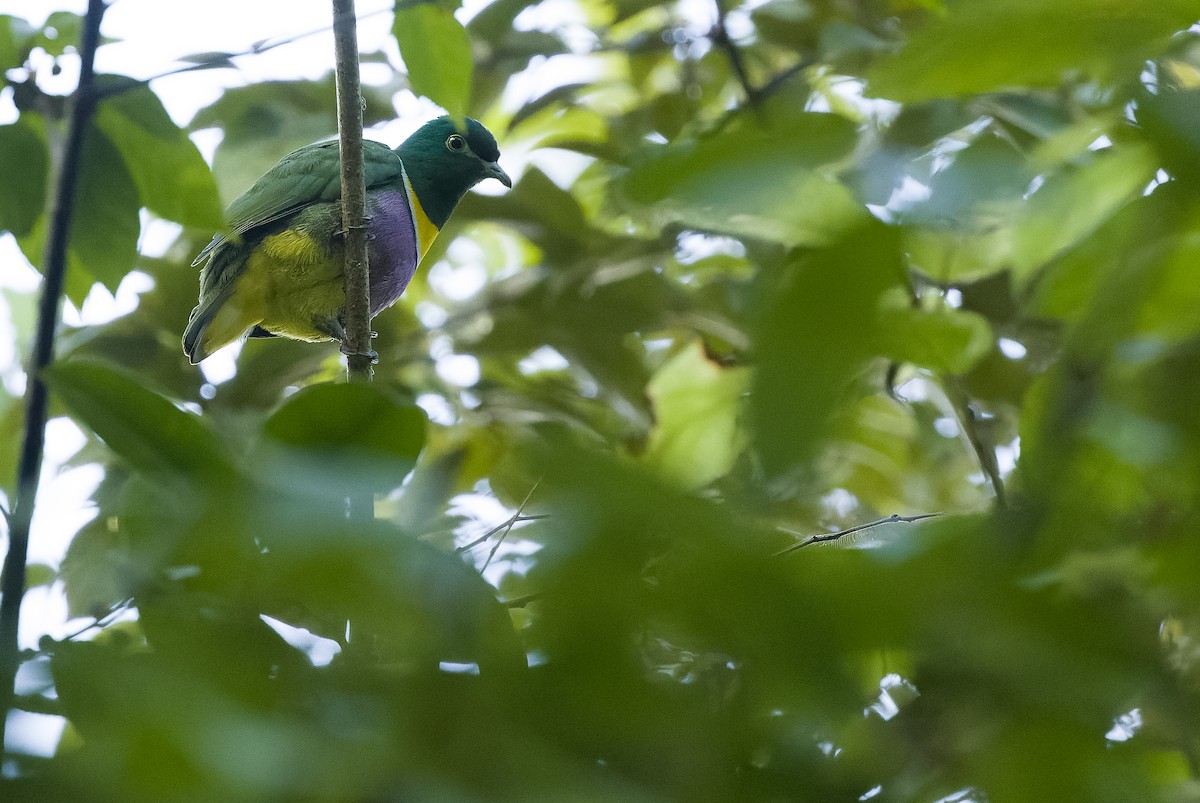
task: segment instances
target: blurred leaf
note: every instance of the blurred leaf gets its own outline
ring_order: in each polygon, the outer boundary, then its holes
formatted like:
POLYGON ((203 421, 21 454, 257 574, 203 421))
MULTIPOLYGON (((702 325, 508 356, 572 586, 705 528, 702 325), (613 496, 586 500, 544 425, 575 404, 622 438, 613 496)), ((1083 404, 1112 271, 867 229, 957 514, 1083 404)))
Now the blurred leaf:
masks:
POLYGON ((29 563, 26 568, 26 590, 30 589, 50 585, 58 578, 58 572, 51 566, 41 563, 29 563))
POLYGON ((1013 235, 1013 270, 1018 278, 1026 278, 1036 269, 1064 249, 1068 248, 1093 231, 1124 204, 1141 194, 1156 173, 1157 165, 1153 152, 1148 147, 1135 145, 1100 153, 1085 166, 1069 167, 1049 177, 1023 207, 1013 235))
POLYGON ((173 123, 156 95, 146 86, 120 76, 98 76, 98 91, 119 93, 105 98, 100 104, 95 117, 96 124, 119 151, 140 195, 141 204, 163 218, 203 229, 220 229, 224 224, 222 209, 212 175, 196 147, 182 130, 173 123))
POLYGON ((1137 118, 1161 156, 1167 169, 1172 173, 1193 181, 1200 179, 1200 89, 1178 90, 1164 87, 1156 94, 1142 94, 1137 105, 1137 118))
POLYGON ((647 391, 654 405, 655 423, 645 454, 647 462, 661 471, 664 476, 688 489, 700 488, 725 474, 732 466, 741 448, 743 439, 739 425, 743 398, 749 383, 749 371, 743 368, 722 368, 706 358, 701 343, 695 342, 664 363, 651 379, 647 391))
POLYGON ((68 47, 77 48, 79 44, 83 23, 83 16, 65 11, 56 11, 50 13, 34 41, 34 46, 43 48, 49 56, 59 57, 63 55, 68 47))
POLYGON ((945 14, 930 16, 893 58, 883 61, 868 72, 869 91, 876 96, 903 102, 979 93, 1015 86, 1053 86, 1074 70, 1099 81, 1137 73, 1143 62, 1163 48, 1170 36, 1195 22, 1195 7, 1189 0, 1166 0, 1154 3, 1115 4, 1106 0, 978 0, 950 5, 945 14))
POLYGON ((434 667, 441 661, 478 662, 483 673, 518 670, 525 667, 524 652, 514 634, 507 612, 498 602, 493 588, 459 558, 378 522, 360 523, 315 521, 294 517, 278 519, 263 535, 273 557, 263 565, 260 580, 266 600, 281 618, 302 624, 329 637, 341 637, 347 617, 362 634, 370 634, 389 661, 416 662, 415 666, 434 667))
POLYGON ((657 148, 631 170, 623 185, 626 195, 659 220, 677 222, 702 230, 773 239, 788 245, 829 243, 862 218, 862 210, 841 184, 819 169, 849 155, 854 143, 854 124, 835 115, 776 110, 765 120, 744 112, 718 133, 703 138, 657 148))
POLYGON ((270 441, 290 449, 290 471, 298 474, 307 472, 319 484, 321 476, 340 488, 345 483, 364 482, 379 491, 398 487, 415 464, 425 441, 426 417, 421 409, 410 403, 404 404, 376 385, 323 383, 310 386, 293 395, 265 422, 264 433, 270 441))
MULTIPOLYGON (((287 153, 297 148, 336 134, 336 91, 332 73, 318 80, 308 81, 267 81, 226 90, 217 101, 197 112, 188 127, 193 131, 215 126, 221 127, 224 135, 214 155, 213 170, 224 201, 231 201, 287 153)), ((390 88, 363 85, 365 126, 394 118, 390 88)))
POLYGON ((769 470, 779 473, 809 458, 828 431, 828 422, 845 396, 850 380, 861 371, 867 360, 876 354, 883 332, 878 316, 879 296, 902 279, 903 269, 897 233, 877 223, 851 231, 840 243, 793 258, 783 285, 772 293, 772 300, 754 342, 759 361, 754 380, 750 409, 755 432, 755 444, 769 470))
POLYGON ((49 159, 45 138, 40 128, 29 124, 24 115, 18 122, 0 127, 0 183, 6 190, 0 194, 0 230, 7 230, 19 237, 29 233, 46 207, 49 159))
POLYGON ((128 547, 107 517, 101 516, 86 524, 72 539, 61 564, 61 574, 68 607, 67 615, 72 618, 87 616, 100 617, 117 603, 132 596, 136 581, 140 579, 140 571, 128 547))
MULTIPOLYGON (((81 306, 93 283, 100 282, 113 293, 136 262, 138 237, 140 233, 140 202, 137 189, 118 151, 110 140, 96 127, 90 127, 84 137, 76 197, 69 238, 66 295, 77 306, 81 306)), ((17 241, 31 263, 40 269, 49 225, 48 216, 41 216, 31 231, 17 241)))
POLYGON ((452 8, 440 6, 432 2, 418 2, 397 7, 393 29, 414 92, 427 97, 445 109, 453 119, 460 121, 465 117, 467 103, 470 93, 473 64, 470 39, 462 25, 455 19, 452 8))
POLYGON ((0 15, 0 72, 20 66, 26 58, 35 29, 24 19, 10 15, 0 15))
POLYGON ((977 314, 943 307, 931 310, 915 309, 909 304, 888 304, 881 310, 879 324, 886 335, 886 355, 899 362, 908 362, 939 373, 960 374, 967 372, 991 350, 994 340, 988 320, 977 314))
POLYGON ((80 361, 54 364, 47 372, 46 379, 53 391, 76 417, 93 430, 117 453, 135 467, 151 475, 216 479, 230 476, 233 471, 232 459, 222 444, 197 416, 182 411, 168 400, 148 389, 136 379, 99 364, 80 361))

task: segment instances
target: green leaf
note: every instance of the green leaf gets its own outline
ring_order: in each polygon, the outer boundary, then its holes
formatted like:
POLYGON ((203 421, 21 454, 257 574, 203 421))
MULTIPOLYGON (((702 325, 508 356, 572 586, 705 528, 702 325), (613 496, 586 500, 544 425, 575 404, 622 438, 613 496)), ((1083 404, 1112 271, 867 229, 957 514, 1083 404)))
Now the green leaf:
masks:
POLYGON ((645 455, 647 462, 688 490, 703 487, 727 473, 740 453, 744 440, 739 425, 742 401, 749 384, 749 370, 744 368, 723 368, 706 358, 702 343, 696 341, 664 363, 654 375, 648 386, 648 394, 653 402, 656 422, 645 455))
MULTIPOLYGON (((98 128, 92 125, 84 136, 74 213, 71 221, 66 282, 66 296, 77 306, 81 306, 93 283, 100 282, 113 293, 136 262, 138 237, 140 233, 140 202, 137 189, 116 147, 98 128)), ((30 232, 18 240, 20 247, 32 264, 41 270, 50 217, 43 214, 30 232)))
POLYGON ((224 224, 222 207, 211 172, 194 144, 170 118, 158 97, 148 87, 121 76, 97 76, 100 91, 119 91, 102 101, 96 114, 96 123, 120 153, 140 195, 141 204, 163 218, 202 229, 220 229, 224 224))
POLYGON ((136 468, 152 476, 164 474, 192 478, 218 478, 230 476, 234 470, 232 459, 223 444, 198 417, 179 409, 169 400, 145 387, 144 382, 98 363, 78 361, 53 364, 46 372, 46 380, 55 394, 78 419, 92 429, 114 451, 136 468))
POLYGON ((1195 181, 1200 179, 1200 89, 1180 90, 1162 87, 1156 95, 1145 94, 1139 99, 1137 107, 1137 119, 1161 155, 1168 170, 1174 174, 1195 181))
POLYGON ((470 92, 473 67, 471 43, 467 32, 454 16, 452 9, 429 3, 418 3, 397 9, 393 30, 406 66, 412 90, 416 93, 427 97, 445 109, 457 121, 465 116, 470 92))
POLYGON ((1081 167, 1069 167, 1050 177, 1023 206, 1013 234, 1012 268, 1017 278, 1025 278, 1056 255, 1087 237, 1124 205, 1141 194, 1153 178, 1158 167, 1156 155, 1148 146, 1136 144, 1101 152, 1089 163, 1081 167))
POLYGON ((485 675, 494 669, 521 669, 525 666, 524 653, 506 611, 497 600, 495 590, 457 555, 440 550, 382 521, 356 522, 304 519, 283 511, 262 529, 262 540, 271 552, 258 577, 267 612, 331 637, 341 638, 348 618, 361 633, 370 634, 376 647, 390 661, 418 662, 435 667, 439 661, 477 661, 485 675), (297 618, 296 610, 308 614, 297 618))
POLYGON ((61 572, 70 617, 89 616, 100 617, 115 604, 132 595, 135 583, 141 572, 124 538, 112 527, 108 517, 100 516, 87 524, 74 536, 62 561, 61 572))
POLYGON ((410 403, 403 403, 378 386, 362 384, 323 384, 309 386, 294 395, 265 423, 264 434, 270 443, 285 447, 291 471, 308 474, 319 485, 322 477, 339 486, 346 482, 366 482, 379 491, 398 487, 414 465, 425 443, 426 417, 420 408, 410 403))
POLYGON ((933 15, 894 57, 880 62, 867 75, 870 94, 903 102, 987 92, 1007 87, 1054 87, 1073 71, 1103 81, 1126 77, 1133 79, 1144 61, 1161 51, 1170 36, 1196 22, 1196 6, 1191 0, 1128 3, 1105 0, 974 0, 950 5, 944 15, 933 15))
POLYGON ((40 563, 29 563, 26 568, 26 590, 38 587, 51 585, 58 577, 58 572, 52 567, 46 564, 40 563))
POLYGON ((770 239, 789 245, 820 245, 836 240, 840 233, 866 215, 861 207, 831 173, 831 164, 847 157, 856 143, 856 127, 850 120, 831 114, 796 112, 778 105, 761 117, 745 112, 716 134, 657 148, 631 170, 622 187, 627 198, 642 206, 636 212, 661 224, 679 223, 706 231, 770 239))
POLYGON ((29 233, 44 210, 46 201, 49 159, 46 140, 40 126, 32 125, 23 117, 15 123, 0 127, 0 186, 5 190, 0 195, 0 230, 7 230, 19 237, 29 233))
POLYGON ((34 42, 34 46, 41 47, 49 55, 55 57, 62 56, 68 47, 77 48, 79 44, 83 25, 83 17, 74 13, 63 11, 57 11, 50 14, 34 42))
POLYGON ((974 367, 991 349, 994 341, 990 325, 982 315, 943 307, 931 310, 914 309, 908 304, 886 306, 880 311, 879 324, 885 336, 885 354, 898 362, 910 363, 939 373, 962 374, 974 367))
POLYGON ((904 271, 898 233, 876 222, 854 230, 834 246, 794 257, 783 285, 771 291, 771 299, 754 344, 758 359, 750 405, 757 447, 770 471, 784 471, 811 457, 818 444, 828 435, 830 422, 851 381, 878 350, 883 334, 877 317, 881 294, 899 283, 904 271))
POLYGON ((0 74, 11 68, 21 66, 27 56, 29 48, 29 43, 34 33, 34 29, 26 20, 9 15, 0 15, 0 74))

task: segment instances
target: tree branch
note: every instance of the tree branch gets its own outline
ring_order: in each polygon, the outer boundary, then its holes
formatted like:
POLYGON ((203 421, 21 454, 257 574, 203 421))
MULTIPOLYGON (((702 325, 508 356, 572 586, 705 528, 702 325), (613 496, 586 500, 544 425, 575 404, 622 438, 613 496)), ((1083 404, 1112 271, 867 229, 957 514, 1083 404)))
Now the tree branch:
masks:
POLYGON ((747 104, 753 106, 757 104, 760 93, 752 84, 740 50, 729 36, 726 25, 726 11, 722 0, 714 0, 716 11, 716 21, 709 36, 713 43, 725 51, 729 60, 731 67, 745 94, 747 104))
MULTIPOLYGON (((354 0, 333 0, 333 28, 335 44, 335 76, 337 92, 343 244, 344 248, 344 332, 341 349, 347 356, 347 375, 351 382, 371 382, 374 355, 371 349, 369 272, 365 186, 363 167, 363 116, 354 0)), ((374 495, 369 491, 352 491, 347 498, 347 513, 352 520, 368 521, 374 518, 374 495)))
MULTIPOLYGON (((926 513, 909 516, 902 516, 896 514, 867 523, 855 526, 832 533, 812 535, 775 553, 775 557, 787 554, 813 544, 834 541, 846 536, 852 534, 887 524, 896 523, 911 523, 941 516, 943 513, 926 513)), ((789 534, 798 535, 789 531, 789 534)))
MULTIPOLYGON (((119 85, 97 92, 97 99, 101 100, 130 91, 136 87, 148 85, 155 80, 185 73, 210 69, 234 68, 233 59, 246 56, 258 55, 318 34, 331 30, 331 25, 322 27, 274 40, 261 40, 243 51, 210 53, 179 57, 175 61, 192 61, 186 66, 168 69, 132 83, 119 85)), ((356 19, 360 21, 386 13, 393 13, 395 9, 395 5, 365 13, 356 19)))
POLYGON ((66 143, 57 183, 44 256, 43 279, 34 341, 27 376, 25 427, 18 466, 16 491, 0 601, 0 756, 3 750, 5 721, 13 702, 15 676, 20 662, 18 640, 20 609, 24 593, 30 527, 44 452, 48 399, 43 373, 53 360, 54 337, 58 322, 67 264, 68 241, 85 134, 97 100, 93 92, 95 53, 99 44, 99 28, 106 8, 104 0, 89 0, 80 46, 81 71, 69 121, 66 143))
POLYGON ((362 103, 354 0, 333 0, 336 80, 340 145, 343 239, 345 254, 344 281, 345 295, 343 352, 347 355, 348 375, 352 381, 370 381, 372 372, 369 283, 366 205, 362 150, 362 103))
POLYGON ((941 384, 944 392, 954 410, 961 426, 982 470, 993 488, 997 506, 1002 509, 1008 506, 1006 492, 996 456, 995 447, 985 440, 978 426, 978 419, 971 405, 970 399, 957 377, 945 375, 941 384))

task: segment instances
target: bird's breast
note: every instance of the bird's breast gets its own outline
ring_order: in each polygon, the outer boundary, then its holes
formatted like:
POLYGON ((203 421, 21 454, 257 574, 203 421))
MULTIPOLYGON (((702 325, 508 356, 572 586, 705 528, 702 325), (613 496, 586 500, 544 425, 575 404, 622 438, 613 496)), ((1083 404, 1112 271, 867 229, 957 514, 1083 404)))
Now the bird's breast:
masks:
POLYGON ((371 193, 368 207, 370 288, 372 315, 393 304, 401 295, 411 280, 422 255, 417 224, 409 204, 408 194, 402 189, 389 189, 371 193))

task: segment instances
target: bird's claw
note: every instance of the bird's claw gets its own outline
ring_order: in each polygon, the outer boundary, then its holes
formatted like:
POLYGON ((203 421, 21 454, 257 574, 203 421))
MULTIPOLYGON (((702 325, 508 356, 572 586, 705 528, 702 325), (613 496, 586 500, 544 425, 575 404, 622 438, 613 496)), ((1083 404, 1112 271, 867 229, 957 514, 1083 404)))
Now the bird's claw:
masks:
POLYGON ((364 357, 368 358, 373 366, 379 364, 379 354, 371 348, 365 351, 357 351, 349 350, 343 341, 340 347, 340 352, 349 357, 364 357))

